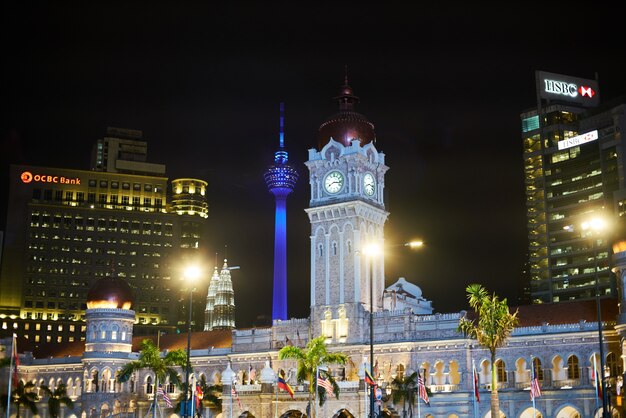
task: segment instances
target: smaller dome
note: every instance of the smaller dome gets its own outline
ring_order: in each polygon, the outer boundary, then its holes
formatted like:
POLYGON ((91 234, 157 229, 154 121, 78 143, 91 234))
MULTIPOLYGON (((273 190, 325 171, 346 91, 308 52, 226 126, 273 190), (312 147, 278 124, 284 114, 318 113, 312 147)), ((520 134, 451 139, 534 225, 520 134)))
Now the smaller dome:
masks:
POLYGON ((131 310, 134 302, 134 297, 132 289, 125 280, 115 277, 107 277, 98 280, 89 291, 87 295, 87 309, 99 308, 122 309, 131 310))
POLYGON ((418 286, 411 283, 407 281, 404 277, 400 277, 397 282, 386 288, 386 291, 389 292, 394 291, 398 293, 404 293, 409 295, 417 299, 422 299, 422 290, 418 286))

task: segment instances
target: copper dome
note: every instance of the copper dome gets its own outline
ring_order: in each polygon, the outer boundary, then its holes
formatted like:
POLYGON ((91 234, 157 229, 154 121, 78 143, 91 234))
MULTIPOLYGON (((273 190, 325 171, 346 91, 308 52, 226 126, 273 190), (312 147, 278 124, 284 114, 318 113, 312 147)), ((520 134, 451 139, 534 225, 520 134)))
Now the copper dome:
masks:
POLYGON ((353 95, 352 89, 348 84, 346 79, 346 83, 342 86, 341 91, 339 96, 335 97, 339 104, 340 111, 329 118, 321 124, 318 133, 318 149, 321 150, 332 138, 336 141, 341 143, 345 146, 350 146, 351 141, 355 139, 360 140, 361 146, 376 141, 375 128, 373 124, 367 120, 367 118, 354 110, 354 105, 360 101, 358 97, 353 95))
POLYGON ((87 309, 99 308, 126 309, 131 310, 134 302, 134 296, 131 288, 125 280, 115 277, 107 277, 98 280, 90 290, 87 295, 87 309))

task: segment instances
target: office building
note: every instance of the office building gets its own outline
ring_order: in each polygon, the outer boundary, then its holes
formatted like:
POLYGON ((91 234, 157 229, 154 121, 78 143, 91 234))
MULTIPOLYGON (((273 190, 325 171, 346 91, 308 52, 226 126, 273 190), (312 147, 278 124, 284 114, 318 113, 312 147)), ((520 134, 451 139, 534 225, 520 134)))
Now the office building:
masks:
POLYGON ((601 104, 597 81, 537 71, 537 107, 521 114, 530 265, 530 292, 533 302, 553 302, 594 298, 597 277, 601 296, 615 296, 615 284, 610 275, 611 236, 584 228, 584 223, 600 216, 610 223, 623 211, 626 180, 624 169, 626 154, 621 134, 626 126, 626 107, 623 102, 601 104))
MULTIPOLYGON (((149 171, 164 171, 165 166, 145 163, 145 148, 136 154, 138 161, 128 152, 111 152, 111 143, 127 143, 125 138, 117 139, 110 137, 103 142, 98 140, 97 148, 101 150, 102 169, 85 170, 19 165, 11 165, 7 218, 0 281, 0 335, 7 336, 15 332, 37 343, 44 342, 62 343, 85 339, 85 303, 87 291, 101 277, 115 277, 127 280, 137 295, 135 308, 137 319, 135 333, 139 335, 174 330, 179 320, 178 295, 181 289, 181 260, 192 250, 198 250, 202 241, 200 224, 206 219, 206 181, 183 179, 173 181, 174 189, 186 190, 197 202, 190 206, 176 199, 173 207, 168 204, 168 179, 160 175, 131 174, 149 171), (199 186, 192 191, 188 184, 199 186)), ((200 309, 196 320, 203 323, 203 313, 200 309)))

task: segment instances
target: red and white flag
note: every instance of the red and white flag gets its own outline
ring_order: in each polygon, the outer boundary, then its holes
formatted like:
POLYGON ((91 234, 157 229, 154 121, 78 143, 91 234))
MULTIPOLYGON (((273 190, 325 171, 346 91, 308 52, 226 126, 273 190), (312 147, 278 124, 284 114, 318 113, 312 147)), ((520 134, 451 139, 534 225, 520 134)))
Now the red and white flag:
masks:
POLYGON ((423 379, 421 374, 418 374, 418 393, 420 398, 428 405, 429 405, 429 399, 424 382, 424 379, 423 379))
POLYGON ((477 371, 474 365, 473 366, 473 381, 474 395, 477 402, 480 402, 479 389, 479 380, 477 371))
POLYGON ((324 388, 329 396, 333 396, 334 395, 333 391, 333 387, 330 381, 329 380, 324 378, 318 373, 317 381, 317 385, 320 387, 324 388))

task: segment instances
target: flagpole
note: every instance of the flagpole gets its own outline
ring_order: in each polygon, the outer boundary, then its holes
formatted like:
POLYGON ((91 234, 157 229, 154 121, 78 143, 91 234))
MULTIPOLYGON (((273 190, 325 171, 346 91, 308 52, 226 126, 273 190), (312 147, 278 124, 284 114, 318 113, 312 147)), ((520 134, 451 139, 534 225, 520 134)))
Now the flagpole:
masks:
POLYGON ((418 389, 417 406, 417 418, 421 418, 420 406, 420 402, 419 387, 418 389))
POLYGON ((13 380, 14 372, 14 354, 17 354, 17 350, 15 345, 16 343, 16 334, 13 332, 12 339, 11 354, 9 371, 8 388, 7 399, 6 418, 10 418, 10 412, 11 390, 11 385, 13 380))
POLYGON ((275 413, 275 418, 278 418, 278 390, 279 392, 278 383, 278 374, 276 374, 276 379, 275 390, 276 394, 275 413))
POLYGON ((231 399, 230 418, 232 418, 233 414, 233 407, 234 409, 233 403, 233 399, 234 395, 233 386, 235 384, 235 380, 233 375, 233 379, 231 383, 231 394, 230 392, 231 399))
MULTIPOLYGON (((191 411, 190 418, 194 418, 194 413, 195 413, 194 409, 195 401, 195 390, 196 392, 195 381, 194 384, 192 386, 191 403, 190 410, 191 411)), ((191 378, 193 381, 193 374, 191 378)))
POLYGON ((535 398, 533 390, 534 378, 534 359, 532 355, 530 356, 531 360, 531 395, 533 411, 533 418, 536 418, 536 407, 535 398))
POLYGON ((595 396, 596 410, 600 409, 599 408, 599 404, 598 387, 598 375, 596 365, 597 358, 598 357, 594 356, 594 380, 595 396))
POLYGON ((319 377, 319 366, 316 366, 316 374, 314 384, 315 387, 314 391, 315 413, 315 418, 318 418, 318 403, 316 397, 317 399, 317 380, 319 377))
POLYGON ((473 392, 472 394, 473 400, 474 418, 478 418, 478 407, 476 395, 477 390, 476 383, 476 373, 475 362, 473 358, 472 359, 472 374, 471 378, 472 380, 473 392))

